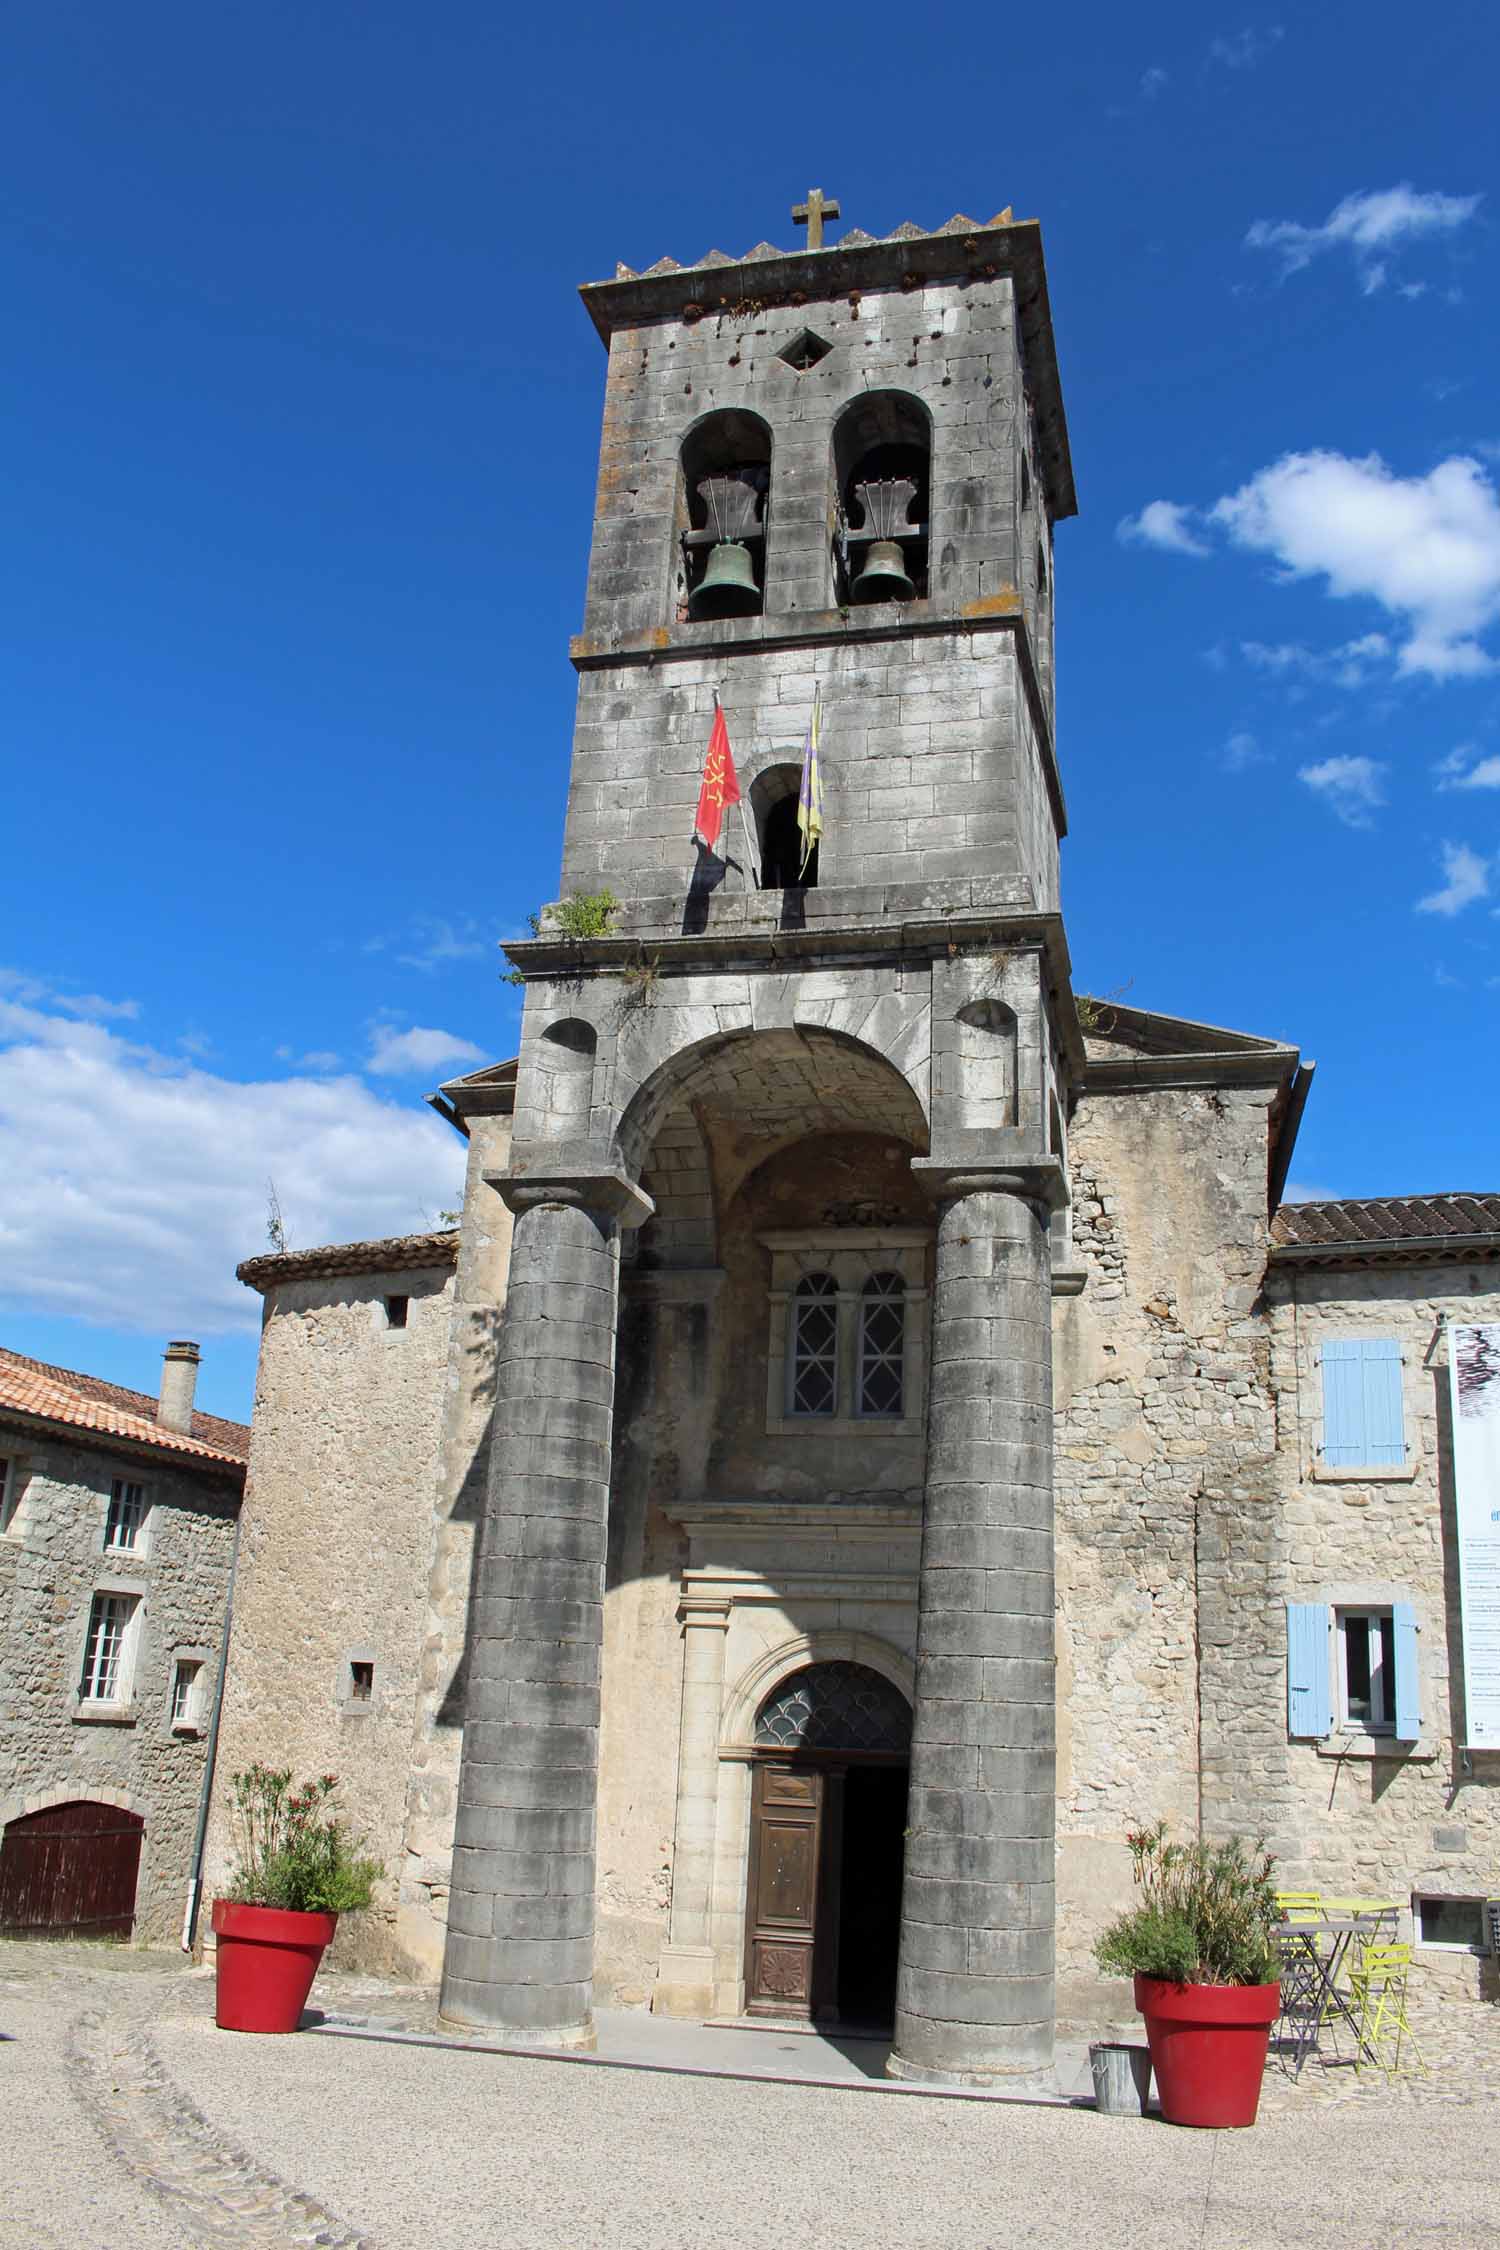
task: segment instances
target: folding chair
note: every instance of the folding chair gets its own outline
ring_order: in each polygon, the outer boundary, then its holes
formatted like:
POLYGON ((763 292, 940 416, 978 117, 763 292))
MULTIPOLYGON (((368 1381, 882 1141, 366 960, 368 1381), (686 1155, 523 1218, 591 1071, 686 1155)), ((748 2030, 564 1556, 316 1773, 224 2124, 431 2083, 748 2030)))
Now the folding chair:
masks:
POLYGON ((1422 2072, 1429 2070, 1406 2016, 1406 1998, 1412 1951, 1409 1942, 1376 1942, 1363 1945, 1361 1959, 1350 1975, 1350 1984, 1359 2006, 1359 2033, 1361 2053, 1356 2055, 1356 2069, 1368 2058, 1390 2076, 1401 2070, 1404 2041, 1422 2072))
POLYGON ((1276 1901, 1284 1923, 1292 1926, 1277 1937, 1282 2009, 1276 2027, 1276 2049, 1284 2064, 1289 2060, 1294 2075, 1299 2076, 1309 2050, 1315 2046, 1327 2003, 1314 1934, 1323 1910, 1321 1896, 1316 1892, 1277 1892, 1276 1901), (1306 1937, 1296 1934, 1296 1925, 1306 1925, 1306 1937))

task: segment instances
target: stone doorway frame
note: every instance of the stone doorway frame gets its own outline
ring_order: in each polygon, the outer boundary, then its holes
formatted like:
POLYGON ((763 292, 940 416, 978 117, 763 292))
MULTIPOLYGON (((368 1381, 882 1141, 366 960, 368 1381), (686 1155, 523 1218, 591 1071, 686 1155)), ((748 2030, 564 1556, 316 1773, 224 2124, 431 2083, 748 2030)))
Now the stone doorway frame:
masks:
MULTIPOLYGON (((727 1691, 724 1682, 726 1646, 735 1609, 783 1602, 787 1595, 777 1588, 749 1583, 705 1585, 706 1573, 689 1573, 680 1608, 685 1642, 670 1930, 660 1963, 652 2010, 695 2019, 743 2015, 745 2004, 745 1939, 749 1901, 752 1778, 759 1751, 754 1739, 756 1718, 764 1701, 786 1678, 812 1665, 839 1660, 863 1664, 890 1682, 915 1707, 915 1661, 892 1641, 866 1630, 830 1626, 786 1635, 741 1667, 727 1691)), ((915 1587, 901 1588, 902 1610, 915 1628, 915 1587)), ((831 1580, 818 1597, 836 1611, 842 1589, 831 1580)))

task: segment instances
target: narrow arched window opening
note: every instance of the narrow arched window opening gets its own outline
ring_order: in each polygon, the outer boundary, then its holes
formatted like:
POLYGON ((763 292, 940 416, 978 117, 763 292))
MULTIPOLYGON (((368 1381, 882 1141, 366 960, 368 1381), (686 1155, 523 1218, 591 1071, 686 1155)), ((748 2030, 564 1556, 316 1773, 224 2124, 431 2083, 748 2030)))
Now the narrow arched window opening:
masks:
POLYGON ((766 542, 771 456, 771 430, 755 413, 729 410, 709 416, 688 433, 681 452, 680 516, 682 564, 680 586, 687 616, 696 622, 759 614, 764 610, 766 542))
POLYGON ((854 402, 840 418, 833 437, 837 508, 836 571, 838 601, 858 605, 923 598, 927 593, 932 439, 928 412, 918 400, 899 393, 872 393, 854 402))
POLYGON ((867 1280, 861 1293, 857 1402, 857 1410, 861 1417, 901 1416, 904 1412, 905 1282, 898 1272, 878 1272, 867 1280))
POLYGON ((833 1277, 825 1272, 803 1276, 793 1297, 788 1364, 788 1414, 794 1416, 835 1415, 838 1407, 838 1291, 833 1277))
POLYGON ((759 882, 762 889, 810 888, 817 886, 820 848, 816 843, 804 866, 804 842, 796 820, 802 768, 790 763, 765 769, 753 782, 749 793, 752 817, 760 850, 759 882))

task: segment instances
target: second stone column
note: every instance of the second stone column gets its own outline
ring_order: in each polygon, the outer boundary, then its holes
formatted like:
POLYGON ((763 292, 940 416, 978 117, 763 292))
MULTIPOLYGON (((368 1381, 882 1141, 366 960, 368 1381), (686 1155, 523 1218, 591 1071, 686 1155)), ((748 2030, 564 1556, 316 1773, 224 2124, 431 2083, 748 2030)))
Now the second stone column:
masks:
POLYGON ((939 1201, 911 1787, 892 2076, 982 2085, 1050 2074, 1054 2031, 1055 1677, 1050 1272, 1046 1209, 1025 1174, 941 1173, 931 1166, 939 1201))

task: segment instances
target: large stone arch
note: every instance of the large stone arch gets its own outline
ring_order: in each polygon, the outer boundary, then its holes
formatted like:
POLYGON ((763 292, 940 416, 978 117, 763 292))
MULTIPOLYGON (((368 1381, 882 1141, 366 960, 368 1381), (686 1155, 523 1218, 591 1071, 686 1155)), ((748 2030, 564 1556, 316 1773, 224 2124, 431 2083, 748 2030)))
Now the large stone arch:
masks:
MULTIPOLYGON (((644 1264, 692 1266, 714 1262, 718 1207, 777 1149, 815 1133, 880 1130, 907 1140, 915 1151, 925 1151, 929 1140, 925 1098, 925 1010, 899 1004, 888 1009, 884 1025, 897 1049, 922 1061, 904 1070, 889 1054, 838 1024, 800 1020, 731 1030, 693 1039, 669 1055, 634 1089, 619 1119, 617 1142, 622 1165, 639 1178, 656 1205, 656 1216, 642 1231, 637 1251, 644 1264)), ((866 1023, 872 1010, 850 1005, 845 1012, 866 1023)))

